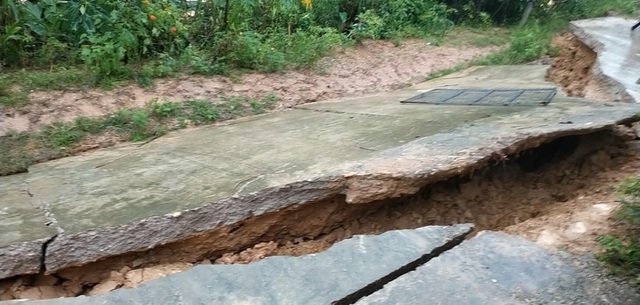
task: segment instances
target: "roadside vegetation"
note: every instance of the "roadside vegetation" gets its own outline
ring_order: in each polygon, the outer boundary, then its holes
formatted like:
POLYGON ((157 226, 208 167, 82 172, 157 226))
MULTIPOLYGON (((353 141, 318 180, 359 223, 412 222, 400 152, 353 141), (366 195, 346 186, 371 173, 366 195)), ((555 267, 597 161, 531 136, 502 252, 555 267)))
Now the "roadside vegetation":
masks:
POLYGON ((169 131, 245 116, 264 113, 273 107, 279 98, 270 94, 260 99, 244 97, 232 97, 213 102, 204 100, 192 100, 179 103, 168 101, 153 100, 143 108, 123 109, 107 117, 97 118, 78 117, 73 123, 54 123, 37 132, 10 133, 0 139, 0 176, 23 172, 30 165, 35 163, 71 155, 78 152, 103 146, 109 143, 125 141, 144 141, 139 144, 143 145, 169 131), (84 145, 77 145, 84 141, 84 145))
POLYGON ((154 78, 175 76, 179 74, 226 75, 246 71, 272 72, 310 67, 337 46, 354 44, 363 39, 388 39, 399 41, 405 38, 424 38, 436 44, 443 42, 454 27, 490 32, 496 26, 510 29, 510 38, 505 41, 504 34, 472 41, 477 45, 511 43, 506 51, 485 58, 481 63, 490 64, 520 63, 532 60, 550 52, 549 41, 554 34, 565 29, 568 21, 583 18, 602 16, 609 12, 632 14, 636 8, 635 0, 559 0, 550 5, 545 1, 537 1, 528 22, 522 27, 517 27, 527 2, 519 0, 490 1, 416 0, 265 0, 91 0, 62 1, 54 0, 0 0, 0 63, 4 71, 0 81, 1 104, 8 106, 27 103, 26 92, 35 89, 54 89, 64 87, 92 86, 113 87, 133 80, 144 86, 152 86, 154 78))
MULTIPOLYGON (((608 13, 631 14, 636 8, 635 0, 572 0, 536 1, 526 24, 518 26, 528 1, 514 0, 481 0, 477 1, 437 0, 176 0, 0 0, 0 107, 21 107, 30 103, 29 93, 35 90, 99 87, 109 89, 134 82, 144 87, 153 87, 154 79, 195 74, 204 76, 223 75, 236 79, 241 73, 255 71, 267 73, 296 69, 308 69, 337 47, 349 47, 367 39, 385 39, 399 43, 408 38, 420 38, 436 44, 487 46, 492 45, 505 46, 502 50, 470 64, 515 64, 527 62, 556 52, 550 45, 551 37, 566 29, 569 20, 602 16, 608 13)), ((148 141, 170 130, 193 125, 206 124, 270 109, 278 97, 268 96, 260 100, 245 98, 224 98, 220 101, 153 101, 142 109, 124 109, 106 118, 78 118, 72 123, 56 123, 37 131, 9 134, 0 138, 0 175, 22 172, 31 164, 73 154, 86 148, 88 139, 106 137, 126 141, 148 141)), ((459 65, 428 76, 434 78, 462 69, 469 65, 459 65)))
POLYGON ((600 237, 599 242, 604 250, 596 256, 615 274, 629 278, 632 283, 640 286, 640 176, 629 179, 623 182, 619 189, 622 199, 620 207, 616 211, 614 216, 619 224, 620 231, 615 235, 609 235, 600 237))

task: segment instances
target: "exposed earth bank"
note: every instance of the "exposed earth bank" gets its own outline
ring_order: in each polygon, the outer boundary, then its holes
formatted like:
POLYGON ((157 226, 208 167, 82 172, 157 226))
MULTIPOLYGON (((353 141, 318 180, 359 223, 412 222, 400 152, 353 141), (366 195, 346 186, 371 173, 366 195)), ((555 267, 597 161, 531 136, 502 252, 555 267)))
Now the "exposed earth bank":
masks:
POLYGON ((192 100, 204 100, 215 101, 225 96, 244 96, 256 98, 274 94, 280 98, 279 108, 333 98, 388 91, 424 81, 430 73, 453 67, 496 50, 496 47, 467 47, 433 46, 422 40, 406 40, 399 46, 387 41, 365 41, 355 47, 336 50, 335 54, 320 61, 315 69, 271 74, 252 73, 243 75, 237 79, 225 77, 215 77, 187 76, 177 79, 161 79, 156 81, 154 88, 144 89, 136 85, 122 87, 109 91, 98 89, 82 89, 72 88, 61 91, 37 91, 30 94, 31 104, 16 109, 0 107, 0 137, 9 130, 19 131, 32 131, 57 121, 70 122, 79 116, 92 117, 106 116, 120 109, 142 107, 147 103, 155 99, 177 102, 192 100))

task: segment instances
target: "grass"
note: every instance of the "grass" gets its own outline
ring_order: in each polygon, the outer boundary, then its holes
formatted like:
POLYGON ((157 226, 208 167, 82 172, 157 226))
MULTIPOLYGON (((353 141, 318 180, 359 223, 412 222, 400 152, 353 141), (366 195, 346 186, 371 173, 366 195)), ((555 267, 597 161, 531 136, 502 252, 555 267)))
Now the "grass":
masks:
POLYGON ((509 39, 509 47, 497 52, 488 55, 474 62, 475 65, 510 65, 527 63, 540 58, 546 55, 554 57, 558 54, 558 50, 550 44, 554 36, 566 30, 568 21, 561 19, 556 19, 541 23, 535 22, 524 27, 512 30, 509 39))
POLYGON ((268 73, 285 71, 291 69, 304 69, 313 68, 318 60, 331 52, 334 48, 349 45, 350 41, 343 35, 334 31, 313 28, 307 32, 299 32, 289 35, 285 34, 255 35, 244 34, 223 36, 217 46, 221 50, 213 49, 206 52, 188 47, 181 55, 174 58, 166 54, 154 59, 121 66, 120 73, 106 74, 97 73, 91 66, 55 67, 49 70, 22 70, 8 71, 0 75, 0 106, 9 107, 20 107, 29 104, 29 93, 34 90, 59 90, 85 87, 99 87, 107 90, 134 82, 143 87, 152 87, 155 79, 192 74, 209 76, 220 75, 228 76, 234 81, 239 79, 238 75, 247 72, 261 72, 268 73), (230 55, 212 61, 212 57, 216 52, 230 55))
POLYGON ((112 115, 102 118, 96 118, 78 117, 73 123, 55 123, 44 127, 41 131, 35 132, 10 133, 4 137, 0 137, 0 176, 23 172, 32 164, 71 155, 82 149, 83 142, 91 136, 112 136, 118 141, 144 141, 158 137, 171 130, 175 130, 191 126, 207 124, 248 115, 263 113, 272 108, 279 99, 276 95, 267 95, 259 99, 255 99, 247 97, 228 97, 216 103, 205 100, 193 100, 180 103, 168 101, 152 101, 142 108, 120 110, 112 115))
POLYGON ((69 68, 54 68, 45 71, 37 70, 21 70, 4 73, 0 76, 0 105, 8 107, 18 107, 23 106, 29 103, 28 93, 33 90, 60 90, 68 88, 79 87, 86 85, 90 75, 89 72, 81 68, 71 67, 69 68))
POLYGON ((17 107, 23 106, 28 104, 29 100, 28 94, 18 89, 14 89, 10 84, 6 83, 2 83, 0 78, 0 106, 17 107))
POLYGON ((452 46, 458 48, 471 47, 506 46, 510 41, 510 29, 498 27, 478 28, 463 26, 459 27, 456 27, 445 35, 440 42, 441 45, 452 46))
POLYGON ((621 206, 615 211, 615 218, 621 223, 623 228, 621 236, 608 235, 600 237, 598 240, 603 250, 596 257, 613 273, 630 279, 633 284, 640 285, 640 176, 625 180, 620 186, 619 190, 622 197, 621 206))
POLYGON ((425 79, 425 81, 428 81, 433 79, 440 78, 453 73, 463 70, 467 68, 472 65, 469 63, 461 63, 451 68, 447 68, 445 69, 439 70, 428 75, 425 79))

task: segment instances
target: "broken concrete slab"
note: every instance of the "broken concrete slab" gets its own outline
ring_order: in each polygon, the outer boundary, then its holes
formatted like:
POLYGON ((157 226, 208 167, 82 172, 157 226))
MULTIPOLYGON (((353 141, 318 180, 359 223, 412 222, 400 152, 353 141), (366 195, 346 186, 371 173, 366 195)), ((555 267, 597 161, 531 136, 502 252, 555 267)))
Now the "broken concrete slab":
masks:
POLYGON ((384 288, 358 301, 357 305, 382 304, 473 304, 625 304, 640 304, 640 295, 623 289, 618 285, 610 285, 593 277, 587 276, 566 257, 548 251, 526 240, 500 233, 484 231, 473 238, 431 260, 427 263, 387 284, 384 288))
POLYGON ((559 97, 554 99, 553 106, 533 108, 508 115, 493 115, 464 124, 450 132, 444 132, 419 138, 407 144, 383 151, 363 162, 352 163, 342 174, 346 179, 346 200, 350 203, 363 203, 415 193, 419 189, 426 184, 446 179, 487 165, 487 161, 500 159, 526 149, 534 148, 561 136, 588 134, 626 122, 639 120, 638 105, 629 104, 609 105, 586 103, 576 99, 559 97), (610 121, 613 108, 620 110, 618 119, 610 121), (603 125, 604 121, 612 123, 603 125))
POLYGON ((45 214, 43 208, 37 200, 31 196, 24 183, 25 174, 7 177, 3 182, 0 198, 0 279, 17 274, 27 274, 40 272, 43 249, 43 245, 57 233, 52 224, 45 214))
POLYGON ((460 243, 473 228, 469 223, 451 226, 432 226, 409 230, 390 231, 376 236, 370 235, 358 235, 335 244, 325 252, 299 257, 269 257, 257 262, 244 265, 199 265, 189 270, 146 283, 133 289, 123 289, 92 297, 80 297, 69 299, 57 299, 19 303, 32 305, 81 304, 243 304, 330 304, 335 301, 354 300, 363 293, 378 289, 386 282, 412 269, 460 243))
MULTIPOLYGON (((244 119, 225 124, 175 132, 144 145, 128 145, 36 165, 23 177, 33 195, 47 204, 63 232, 46 249, 46 268, 49 272, 135 251, 143 251, 236 223, 245 219, 290 207, 345 196, 349 203, 363 203, 410 194, 429 183, 452 177, 524 149, 532 148, 561 136, 590 133, 640 118, 634 116, 640 109, 640 105, 626 104, 602 105, 564 97, 560 93, 547 107, 450 106, 403 104, 398 102, 432 87, 481 85, 487 87, 553 86, 544 81, 546 66, 497 66, 474 68, 400 91, 355 99, 317 103, 292 110, 244 119)), ((6 177, 0 177, 1 192, 14 190, 16 186, 6 186, 6 177)), ((202 254, 212 250, 201 248, 202 254)))
MULTIPOLYGON (((256 181, 247 181, 247 187, 254 183, 266 188, 254 194, 225 199, 204 207, 181 212, 177 217, 171 215, 151 217, 141 221, 104 229, 61 236, 49 246, 47 268, 52 270, 93 260, 110 255, 145 249, 158 244, 180 239, 195 233, 233 223, 249 217, 281 209, 290 205, 326 199, 341 193, 346 194, 348 201, 354 203, 368 202, 413 193, 423 186, 430 175, 447 173, 451 176, 456 174, 454 171, 482 160, 498 151, 512 149, 514 154, 519 148, 513 146, 530 138, 548 135, 552 138, 564 135, 593 132, 632 117, 635 108, 597 106, 568 101, 568 105, 558 102, 556 107, 505 118, 502 122, 496 118, 492 124, 488 119, 484 121, 485 125, 471 126, 463 130, 432 135, 416 141, 412 144, 380 153, 361 163, 329 166, 326 162, 339 163, 338 156, 333 157, 327 152, 321 159, 315 159, 316 165, 306 164, 307 172, 301 171, 278 173, 274 170, 258 171, 255 175, 256 181), (550 118, 555 118, 556 124, 549 125, 550 118), (283 185, 269 188, 270 184, 283 185), (561 124, 570 121, 576 124, 561 124)), ((534 147, 544 142, 544 138, 526 144, 534 147)), ((58 210, 52 205, 56 215, 70 213, 58 210)), ((298 156, 309 159, 310 153, 302 153, 298 156)), ((378 135, 367 135, 364 139, 372 139, 378 135)), ((128 211, 126 206, 118 207, 122 212, 128 211)), ((336 149, 337 145, 332 148, 338 153, 346 151, 336 149)), ((100 212, 105 216, 109 216, 108 210, 100 212)), ((193 194, 206 195, 205 190, 193 194)), ((349 154, 345 152, 345 159, 349 161, 349 154)), ((173 200, 184 199, 176 195, 173 200)), ((171 193, 164 193, 169 200, 171 193)), ((274 167, 282 163, 275 162, 274 167)))
POLYGON ((605 84, 606 89, 620 100, 640 102, 640 61, 640 31, 631 31, 630 28, 637 20, 615 17, 597 18, 570 22, 570 29, 578 38, 598 54, 596 64, 593 68, 594 76, 605 84))

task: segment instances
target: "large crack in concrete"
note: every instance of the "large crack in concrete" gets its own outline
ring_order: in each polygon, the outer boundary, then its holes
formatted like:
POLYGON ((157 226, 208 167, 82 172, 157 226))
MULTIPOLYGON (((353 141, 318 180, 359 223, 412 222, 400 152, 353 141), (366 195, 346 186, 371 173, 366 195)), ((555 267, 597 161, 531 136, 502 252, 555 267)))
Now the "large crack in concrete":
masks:
MULTIPOLYGON (((356 234, 374 234, 394 229, 468 222, 476 223, 479 229, 499 229, 538 216, 546 205, 572 197, 575 190, 588 186, 590 179, 606 168, 613 171, 639 153, 626 146, 625 142, 637 137, 626 134, 622 126, 614 130, 608 129, 579 136, 567 135, 561 137, 535 138, 536 149, 522 150, 512 147, 474 163, 433 180, 428 178, 410 183, 418 189, 406 189, 396 194, 397 198, 370 201, 365 204, 352 204, 347 202, 347 193, 337 190, 332 197, 265 213, 253 212, 255 216, 174 242, 155 247, 146 251, 127 253, 75 267, 67 267, 57 271, 47 270, 54 276, 57 287, 73 287, 71 296, 86 293, 95 293, 104 287, 103 283, 114 281, 114 275, 123 279, 116 287, 133 287, 139 283, 128 282, 137 269, 143 282, 157 277, 154 266, 182 264, 177 270, 183 270, 195 263, 206 261, 221 263, 231 263, 255 261, 270 255, 300 255, 321 251, 336 242, 356 234)), ((396 184, 406 180, 391 180, 390 190, 397 192, 396 184)), ((534 144, 519 141, 518 147, 527 147, 534 144)), ((29 284, 45 274, 23 282, 29 284)), ((378 177, 377 182, 385 181, 378 177)), ((172 218, 182 217, 173 214, 172 218)), ((200 215, 205 218, 211 215, 200 215)), ((384 187, 374 183, 376 187, 384 187)))
POLYGON ((56 239, 59 234, 64 234, 64 230, 59 224, 48 202, 40 198, 35 194, 31 192, 30 186, 28 182, 24 182, 24 192, 30 197, 37 201, 38 205, 37 209, 41 210, 47 222, 42 225, 55 228, 57 233, 42 243, 41 257, 40 258, 39 273, 42 274, 46 273, 47 271, 46 263, 47 251, 48 246, 56 239))
POLYGON ((49 239, 44 242, 42 246, 42 253, 40 261, 40 274, 43 274, 47 272, 46 265, 47 249, 49 245, 50 244, 56 239, 58 235, 56 234, 49 239))
MULTIPOLYGON (((61 269, 81 265, 104 258, 129 252, 135 252, 190 238, 199 235, 216 228, 224 228, 258 215, 282 211, 316 202, 330 201, 338 196, 345 196, 345 201, 350 204, 368 203, 413 194, 425 185, 460 175, 465 175, 506 157, 564 136, 588 134, 636 119, 626 118, 615 123, 599 124, 592 124, 588 127, 576 129, 570 127, 544 134, 506 138, 490 147, 470 152, 458 152, 467 155, 463 158, 442 153, 435 153, 429 160, 422 156, 423 152, 414 150, 394 153, 404 155, 405 162, 401 164, 384 156, 377 159, 371 159, 352 173, 339 176, 331 176, 309 181, 301 181, 280 187, 270 188, 246 196, 230 198, 203 207, 163 216, 151 217, 135 223, 75 234, 59 235, 57 239, 49 245, 47 253, 47 272, 55 272, 61 269), (393 172, 388 172, 389 166, 395 167, 393 172)), ((447 134, 438 137, 447 138, 455 135, 447 134)), ((467 137, 465 134, 456 137, 467 137)))
POLYGON ((459 245, 463 242, 469 233, 468 232, 455 237, 441 246, 435 248, 430 252, 425 254, 416 260, 409 263, 391 272, 385 276, 338 300, 332 302, 331 305, 348 305, 356 303, 357 301, 378 291, 384 287, 387 284, 403 275, 415 270, 428 262, 432 259, 439 256, 445 252, 450 250, 459 245))
MULTIPOLYGON (((134 252, 139 252, 199 236, 234 225, 250 218, 295 208, 317 202, 330 202, 338 198, 349 204, 364 204, 417 193, 424 185, 471 173, 506 157, 564 136, 587 134, 629 123, 640 119, 632 114, 639 108, 621 104, 611 107, 594 105, 574 100, 566 99, 554 102, 552 106, 481 119, 449 131, 438 131, 434 134, 421 137, 402 146, 377 152, 371 157, 335 166, 326 171, 317 168, 300 175, 274 179, 268 183, 276 186, 261 188, 258 192, 248 193, 266 183, 251 183, 260 179, 253 174, 248 181, 241 180, 229 198, 209 202, 200 207, 178 211, 112 226, 96 225, 87 230, 85 225, 76 226, 74 233, 65 232, 61 234, 61 226, 56 226, 58 237, 47 245, 46 256, 46 271, 52 273, 64 269, 134 252)), ((374 111, 350 102, 344 109, 357 109, 348 113, 387 113, 388 102, 380 109, 374 111)), ((100 168, 98 173, 89 173, 103 178, 110 169, 100 168)), ((50 205, 41 202, 47 210, 58 207, 58 203, 50 205)), ((79 207, 67 204, 62 213, 79 207)), ((61 221, 47 211, 47 216, 54 221, 61 221)), ((333 109, 334 105, 322 104, 320 108, 333 109)), ((346 119, 342 117, 332 117, 331 122, 346 119)), ((3 277, 21 274, 9 271, 3 277)), ((408 91, 403 93, 396 93, 395 97, 412 93, 408 91)), ((91 200, 85 196, 73 198, 78 199, 91 200)), ((85 194, 93 191, 84 188, 85 194)), ((201 256, 207 251, 199 250, 201 256)), ((422 122, 413 118, 418 125, 422 122)), ((52 234, 39 244, 51 238, 52 234)), ((73 225, 67 222, 63 226, 73 225)))
MULTIPOLYGON (((143 219, 135 222, 66 235, 49 204, 32 193, 27 183, 25 191, 30 197, 36 198, 49 226, 54 227, 58 233, 49 238, 11 246, 3 255, 18 255, 22 248, 37 243, 41 246, 39 275, 13 278, 28 288, 45 278, 70 296, 90 293, 116 273, 124 279, 129 272, 172 263, 194 264, 206 261, 220 263, 240 263, 258 260, 269 255, 300 255, 321 251, 336 242, 358 233, 378 233, 393 229, 473 221, 481 229, 495 229, 539 215, 543 202, 528 202, 532 206, 522 212, 505 213, 505 209, 513 208, 510 201, 500 199, 513 191, 507 182, 501 182, 504 188, 493 186, 489 193, 500 193, 489 210, 475 209, 462 201, 478 200, 487 194, 478 194, 477 177, 497 181, 497 167, 503 166, 505 179, 519 181, 519 174, 541 183, 532 173, 547 175, 550 163, 560 167, 571 163, 570 174, 561 174, 558 183, 573 179, 571 188, 548 184, 548 200, 562 201, 571 196, 573 188, 588 185, 589 175, 597 175, 597 160, 611 160, 612 170, 626 159, 620 144, 639 136, 620 135, 616 130, 624 129, 640 119, 632 114, 637 108, 629 107, 626 113, 617 105, 619 112, 602 109, 563 113, 546 122, 511 124, 504 129, 498 124, 481 123, 419 139, 326 174, 244 195, 245 188, 262 177, 253 176, 239 183, 233 196, 198 208, 143 219), (464 149, 456 150, 450 146, 433 144, 459 142, 464 149), (490 138, 479 136, 484 134, 495 135, 490 138)), ((336 302, 348 304, 380 288, 383 284, 423 263, 417 261, 388 276, 336 302)), ((620 83, 603 72, 598 61, 593 68, 594 77, 606 85, 610 93, 619 100, 630 101, 631 97, 620 83)), ((603 51, 602 43, 573 23, 571 31, 599 54, 603 51)), ((308 108, 299 109, 340 114, 374 116, 379 114, 308 108)), ((14 267, 9 275, 19 275, 34 271, 14 267)), ((445 251, 459 242, 455 241, 434 253, 445 251)), ((115 287, 132 287, 124 281, 115 287)), ((431 253, 420 260, 430 260, 431 253)))
MULTIPOLYGON (((63 232, 39 242, 41 256, 35 270, 9 269, 13 275, 37 272, 56 275, 52 282, 77 288, 64 290, 71 296, 90 291, 114 272, 124 277, 126 272, 168 263, 180 263, 188 265, 205 260, 234 261, 233 255, 249 251, 256 245, 276 240, 276 248, 286 246, 288 242, 294 241, 294 245, 316 240, 325 240, 329 244, 357 233, 352 227, 363 233, 372 233, 395 228, 366 218, 381 212, 395 214, 385 220, 392 223, 403 215, 391 206, 404 207, 393 200, 412 201, 411 196, 431 198, 431 192, 424 188, 457 177, 474 177, 489 166, 506 162, 527 151, 564 138, 590 135, 595 138, 589 142, 613 144, 601 139, 602 132, 623 128, 640 119, 632 114, 634 107, 621 105, 613 107, 601 107, 599 112, 593 110, 556 115, 558 122, 554 124, 546 120, 533 124, 529 121, 525 124, 511 123, 508 128, 501 127, 500 118, 494 118, 498 122, 476 124, 452 131, 418 139, 400 147, 383 151, 371 158, 337 169, 336 173, 269 188, 242 196, 236 189, 236 196, 193 209, 148 218, 132 223, 71 234, 63 232)), ((466 218, 487 228, 501 228, 500 221, 489 225, 482 219, 488 212, 467 210, 462 213, 469 216, 435 218, 429 210, 423 210, 417 205, 406 211, 410 214, 417 213, 420 225, 457 223, 466 218)), ((440 211, 435 215, 446 215, 456 208, 441 200, 438 205, 449 209, 440 211)), ((54 213, 46 213, 47 219, 57 226, 54 213)), ((42 210, 50 212, 51 206, 40 200, 42 210)), ((603 149, 588 151, 584 157, 599 154, 603 149)), ((574 104, 570 107, 593 107, 588 104, 574 104)), ((292 253, 310 253, 295 248, 292 253)), ((440 192, 452 192, 445 187, 440 192)), ((398 227, 416 227, 403 224, 398 227)), ((534 214, 518 218, 526 219, 534 214)))

